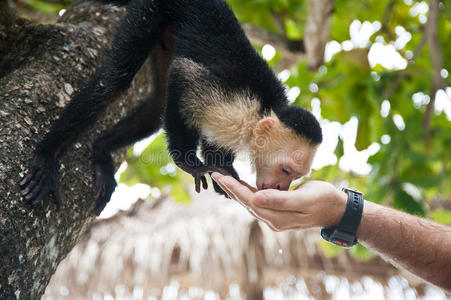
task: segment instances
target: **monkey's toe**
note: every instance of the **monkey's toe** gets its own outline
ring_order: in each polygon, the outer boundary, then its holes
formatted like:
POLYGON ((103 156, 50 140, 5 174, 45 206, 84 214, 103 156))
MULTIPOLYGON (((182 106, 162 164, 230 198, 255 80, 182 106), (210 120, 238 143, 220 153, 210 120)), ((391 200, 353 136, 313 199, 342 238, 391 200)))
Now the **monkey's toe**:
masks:
POLYGON ((36 156, 33 160, 33 162, 29 172, 20 183, 21 189, 20 193, 24 200, 33 204, 39 203, 44 197, 50 193, 54 194, 54 200, 58 207, 61 203, 58 191, 58 184, 57 180, 58 176, 57 165, 56 161, 42 156, 36 156))

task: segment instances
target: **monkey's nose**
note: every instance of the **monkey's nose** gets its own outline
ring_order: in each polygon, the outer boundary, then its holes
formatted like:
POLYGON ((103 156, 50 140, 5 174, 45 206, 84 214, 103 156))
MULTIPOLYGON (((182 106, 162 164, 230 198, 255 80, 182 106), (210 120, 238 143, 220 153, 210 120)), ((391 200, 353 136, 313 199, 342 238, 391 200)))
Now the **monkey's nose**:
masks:
POLYGON ((267 189, 274 189, 281 190, 281 184, 274 184, 262 183, 258 185, 258 189, 260 190, 267 189))

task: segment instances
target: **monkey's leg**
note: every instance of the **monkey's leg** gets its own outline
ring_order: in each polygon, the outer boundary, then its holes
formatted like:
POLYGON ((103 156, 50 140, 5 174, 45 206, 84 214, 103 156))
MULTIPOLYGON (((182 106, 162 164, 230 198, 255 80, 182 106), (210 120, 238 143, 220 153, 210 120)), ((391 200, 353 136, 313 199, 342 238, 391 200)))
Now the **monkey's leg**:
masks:
POLYGON ((160 37, 164 29, 167 25, 167 21, 163 14, 159 12, 153 1, 141 0, 136 0, 130 3, 126 17, 119 26, 109 54, 104 63, 87 84, 75 97, 68 106, 59 120, 55 122, 50 131, 38 146, 28 175, 21 182, 21 193, 25 200, 37 203, 49 192, 53 192, 56 203, 61 204, 57 193, 58 183, 58 166, 56 160, 66 148, 70 144, 91 124, 106 106, 110 100, 116 98, 122 92, 128 88, 133 78, 160 37))
POLYGON ((156 132, 162 125, 163 106, 164 99, 157 97, 153 92, 142 104, 137 107, 125 118, 104 133, 93 145, 93 162, 95 181, 93 194, 96 201, 95 211, 98 216, 109 200, 115 188, 116 184, 114 177, 114 170, 113 161, 110 153, 117 149, 131 144, 156 132))
MULTIPOLYGON (((239 176, 233 166, 234 158, 235 160, 234 154, 230 151, 226 149, 220 148, 202 139, 201 145, 202 149, 202 154, 204 162, 207 166, 216 167, 223 171, 222 174, 232 176, 239 181, 239 176)), ((213 187, 216 192, 229 198, 226 192, 224 192, 216 182, 212 179, 213 187)))

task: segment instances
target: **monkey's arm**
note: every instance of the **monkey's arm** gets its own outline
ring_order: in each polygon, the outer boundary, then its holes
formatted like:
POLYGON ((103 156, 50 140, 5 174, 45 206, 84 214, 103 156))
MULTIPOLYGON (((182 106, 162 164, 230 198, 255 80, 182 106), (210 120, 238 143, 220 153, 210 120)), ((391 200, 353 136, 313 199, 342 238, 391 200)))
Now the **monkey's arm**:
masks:
POLYGON ((201 182, 204 189, 209 188, 204 174, 215 171, 223 173, 225 172, 216 166, 206 166, 197 156, 197 148, 199 144, 199 132, 195 129, 187 126, 180 112, 180 103, 184 93, 184 88, 188 88, 189 84, 184 79, 184 74, 173 68, 169 76, 167 92, 167 105, 165 115, 165 126, 168 143, 168 149, 176 165, 180 168, 194 177, 195 181, 196 191, 200 192, 201 186, 201 182))
POLYGON ((196 130, 187 127, 181 115, 179 108, 180 101, 183 93, 183 78, 173 70, 169 76, 167 95, 167 103, 165 115, 165 127, 167 138, 169 152, 174 161, 177 166, 194 177, 197 192, 200 192, 200 183, 202 180, 202 185, 204 189, 208 188, 207 182, 204 175, 206 172, 204 164, 198 159, 196 152, 199 141, 199 136, 196 130))
POLYGON ((166 20, 162 14, 158 12, 152 1, 136 0, 131 3, 126 16, 119 26, 112 45, 112 49, 103 64, 87 84, 75 97, 70 103, 59 120, 55 122, 50 131, 38 145, 28 175, 21 181, 22 195, 25 200, 37 203, 50 191, 54 193, 57 205, 60 201, 56 191, 57 187, 58 167, 56 160, 73 141, 93 122, 110 100, 115 98, 122 92, 128 88, 133 78, 160 37, 161 33, 166 26, 166 20))
MULTIPOLYGON (((225 149, 221 148, 206 141, 202 139, 201 147, 202 145, 202 154, 204 162, 207 166, 213 167, 217 167, 224 171, 220 172, 225 175, 229 175, 234 177, 235 179, 239 180, 238 174, 234 168, 233 164, 235 157, 232 151, 225 149)), ((221 194, 228 198, 227 192, 224 192, 216 182, 212 180, 213 185, 214 189, 217 193, 221 194)))

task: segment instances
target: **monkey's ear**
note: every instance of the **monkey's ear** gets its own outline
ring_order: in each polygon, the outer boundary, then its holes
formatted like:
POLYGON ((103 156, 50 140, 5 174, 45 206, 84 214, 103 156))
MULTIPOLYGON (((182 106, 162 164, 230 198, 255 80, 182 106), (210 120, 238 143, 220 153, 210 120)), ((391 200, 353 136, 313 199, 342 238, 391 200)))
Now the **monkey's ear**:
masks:
POLYGON ((260 135, 263 134, 267 133, 272 129, 279 124, 279 120, 273 117, 265 117, 258 122, 256 126, 255 132, 260 135))

